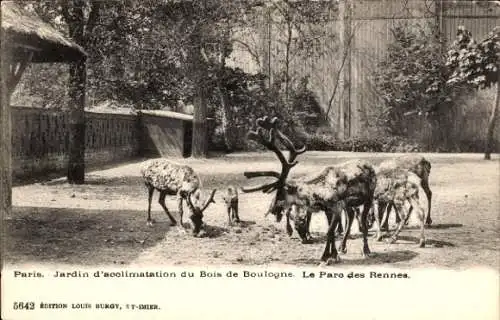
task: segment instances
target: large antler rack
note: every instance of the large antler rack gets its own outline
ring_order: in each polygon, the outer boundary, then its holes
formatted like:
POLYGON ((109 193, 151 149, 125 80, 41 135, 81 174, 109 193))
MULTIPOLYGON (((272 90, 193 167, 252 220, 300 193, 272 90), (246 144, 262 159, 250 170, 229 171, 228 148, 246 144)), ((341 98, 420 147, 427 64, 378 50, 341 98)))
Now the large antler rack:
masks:
MULTIPOLYGON (((199 208, 199 210, 202 214, 208 206, 212 203, 215 203, 214 198, 214 196, 217 190, 215 189, 214 188, 211 192, 210 196, 207 198, 203 206, 199 208)), ((190 209, 194 212, 196 211, 195 207, 192 202, 191 199, 191 195, 188 195, 188 197, 186 199, 187 204, 190 209)))
POLYGON ((274 171, 245 171, 244 174, 246 178, 251 178, 269 176, 277 178, 274 182, 254 187, 242 188, 242 191, 246 193, 261 191, 265 193, 270 193, 279 188, 282 188, 285 184, 286 179, 290 171, 298 162, 295 161, 296 157, 306 151, 306 147, 304 146, 297 150, 294 145, 288 137, 279 130, 279 122, 277 116, 271 119, 266 116, 256 120, 257 130, 248 132, 247 138, 256 142, 259 143, 275 153, 282 165, 281 173, 274 171), (276 138, 278 138, 284 146, 288 149, 289 153, 288 159, 286 159, 276 142, 276 138))

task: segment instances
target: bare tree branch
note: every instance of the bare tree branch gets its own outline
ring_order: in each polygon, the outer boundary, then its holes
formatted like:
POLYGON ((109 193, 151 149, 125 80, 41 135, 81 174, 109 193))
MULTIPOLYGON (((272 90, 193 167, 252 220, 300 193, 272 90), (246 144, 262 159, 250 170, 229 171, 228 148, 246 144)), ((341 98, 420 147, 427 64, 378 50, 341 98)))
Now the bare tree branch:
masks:
POLYGON ((258 53, 253 50, 252 49, 250 45, 243 41, 237 39, 233 39, 233 42, 236 43, 240 44, 245 47, 245 48, 255 61, 258 65, 260 67, 261 65, 260 58, 258 54, 258 53))
POLYGON ((336 95, 340 81, 340 76, 348 56, 352 41, 355 35, 355 31, 358 26, 359 28, 359 24, 356 24, 348 40, 348 45, 344 50, 341 65, 338 70, 337 72, 335 85, 331 96, 329 100, 328 107, 325 113, 325 119, 328 119, 328 116, 332 107, 334 99, 336 95))
POLYGON ((88 41, 96 26, 100 18, 100 12, 102 7, 102 3, 104 3, 100 0, 94 0, 92 1, 91 2, 91 7, 88 20, 87 21, 85 33, 86 41, 88 41))

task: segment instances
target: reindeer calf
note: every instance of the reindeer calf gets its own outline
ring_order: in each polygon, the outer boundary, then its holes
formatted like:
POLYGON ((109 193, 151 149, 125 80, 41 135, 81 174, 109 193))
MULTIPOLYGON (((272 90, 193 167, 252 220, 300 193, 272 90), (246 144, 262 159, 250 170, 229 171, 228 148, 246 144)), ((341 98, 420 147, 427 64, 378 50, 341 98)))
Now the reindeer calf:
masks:
POLYGON ((208 207, 210 203, 214 203, 213 197, 216 191, 214 188, 209 197, 202 206, 200 198, 200 179, 191 167, 179 164, 163 158, 148 160, 142 163, 140 167, 141 174, 148 191, 148 211, 147 224, 151 226, 154 221, 151 217, 151 203, 153 194, 155 189, 160 192, 159 202, 162 207, 169 218, 172 226, 177 225, 177 221, 170 213, 165 204, 165 199, 166 195, 177 195, 177 200, 181 226, 183 226, 183 200, 186 200, 188 207, 191 212, 190 218, 193 223, 194 228, 193 233, 197 234, 200 230, 203 224, 203 211, 208 207))
POLYGON ((239 223, 240 221, 239 215, 238 212, 238 193, 237 188, 233 186, 229 186, 226 191, 226 192, 223 196, 223 200, 224 200, 227 211, 228 217, 228 224, 232 226, 233 222, 239 223))
MULTIPOLYGON (((428 225, 432 225, 431 212, 431 208, 432 192, 429 186, 429 179, 431 168, 430 162, 422 156, 413 154, 409 154, 384 161, 376 167, 376 171, 398 171, 396 170, 413 172, 420 180, 420 185, 427 198, 427 214, 425 223, 428 225)), ((383 229, 388 230, 388 220, 385 220, 382 226, 383 229)), ((396 223, 400 222, 401 218, 396 211, 396 223)), ((387 208, 388 214, 390 213, 392 206, 389 204, 387 208)), ((374 220, 374 217, 369 217, 373 220, 374 220)), ((379 214, 384 213, 379 211, 379 214)))
POLYGON ((403 227, 407 222, 413 210, 416 210, 421 224, 421 231, 419 245, 425 247, 425 238, 424 234, 426 213, 420 203, 419 194, 419 188, 421 184, 421 179, 414 173, 408 170, 387 168, 383 169, 378 168, 377 177, 377 184, 374 194, 374 199, 377 210, 375 217, 377 221, 377 229, 376 238, 379 242, 382 237, 381 228, 387 221, 389 210, 386 210, 389 205, 393 207, 400 218, 397 228, 391 236, 390 243, 394 243, 403 227), (381 218, 383 211, 385 214, 381 218))

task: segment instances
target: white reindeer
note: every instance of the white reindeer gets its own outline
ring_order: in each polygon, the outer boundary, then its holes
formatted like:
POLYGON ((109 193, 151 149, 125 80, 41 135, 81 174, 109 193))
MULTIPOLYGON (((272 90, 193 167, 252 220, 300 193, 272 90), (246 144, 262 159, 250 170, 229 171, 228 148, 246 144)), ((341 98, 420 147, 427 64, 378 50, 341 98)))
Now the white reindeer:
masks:
POLYGON ((380 241, 383 235, 381 231, 387 222, 391 207, 393 207, 398 218, 398 226, 391 236, 390 243, 397 241, 397 237, 406 223, 407 223, 412 211, 416 211, 420 222, 420 229, 421 231, 419 245, 425 247, 425 240, 424 231, 429 212, 425 210, 421 204, 420 199, 419 191, 422 184, 422 179, 412 171, 390 165, 387 163, 377 168, 377 185, 374 194, 374 211, 374 215, 377 222, 377 232, 375 236, 376 240, 380 241))
MULTIPOLYGON (((432 225, 431 210, 432 192, 429 185, 429 179, 431 168, 431 164, 428 160, 421 156, 416 154, 408 154, 384 161, 375 167, 376 172, 385 172, 385 174, 392 171, 394 172, 398 171, 402 172, 407 171, 411 172, 419 178, 419 184, 426 196, 427 200, 427 212, 425 224, 432 225)), ((388 221, 386 218, 381 228, 388 231, 388 221)), ((386 205, 388 215, 390 214, 392 207, 390 203, 386 205)), ((396 211, 396 223, 400 222, 401 218, 396 211)), ((368 217, 372 221, 376 219, 372 214, 373 210, 368 217)), ((383 210, 379 210, 378 215, 384 214, 385 206, 383 210)), ((380 215, 378 219, 381 219, 380 215)))
POLYGON ((181 225, 183 228, 183 200, 186 200, 188 207, 191 212, 190 218, 193 223, 194 228, 193 233, 197 234, 200 230, 203 224, 203 213, 210 203, 215 203, 214 198, 216 189, 212 190, 211 194, 203 204, 200 198, 200 180, 198 176, 190 166, 179 164, 164 158, 158 158, 145 161, 141 164, 140 169, 145 184, 148 190, 148 211, 147 224, 151 227, 154 221, 151 217, 151 203, 153 194, 155 189, 160 193, 159 198, 159 203, 171 221, 172 226, 177 225, 177 221, 170 213, 165 204, 165 199, 166 195, 176 195, 177 199, 181 225))

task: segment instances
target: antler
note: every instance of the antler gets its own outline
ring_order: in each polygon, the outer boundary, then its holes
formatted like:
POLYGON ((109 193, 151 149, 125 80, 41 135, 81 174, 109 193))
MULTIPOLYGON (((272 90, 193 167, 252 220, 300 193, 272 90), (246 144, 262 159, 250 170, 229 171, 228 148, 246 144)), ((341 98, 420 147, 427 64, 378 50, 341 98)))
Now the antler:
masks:
POLYGON ((247 136, 250 139, 256 141, 275 153, 282 165, 281 173, 274 171, 248 171, 244 172, 245 177, 250 178, 269 176, 277 178, 279 180, 259 186, 248 188, 242 188, 242 191, 247 193, 261 190, 266 193, 269 193, 283 186, 290 170, 299 162, 295 161, 296 157, 306 151, 306 147, 304 145, 301 149, 296 149, 291 140, 278 129, 278 118, 276 117, 270 119, 266 115, 265 117, 257 119, 256 123, 258 127, 257 131, 250 131, 247 136), (276 137, 278 137, 283 144, 289 151, 288 161, 276 143, 276 137), (268 134, 266 137, 266 130, 268 134))
POLYGON ((205 212, 203 211, 208 207, 210 203, 215 203, 214 198, 215 192, 216 194, 216 189, 213 189, 210 196, 207 200, 204 205, 201 209, 201 212, 205 212))
POLYGON ((186 201, 188 206, 192 212, 193 213, 197 212, 196 211, 194 205, 192 203, 191 198, 191 194, 188 194, 186 198, 186 201))
MULTIPOLYGON (((214 199, 214 195, 215 195, 217 189, 213 189, 209 198, 208 198, 203 206, 204 207, 199 208, 199 212, 203 213, 205 209, 209 206, 210 203, 215 203, 214 199)), ((196 209, 193 204, 191 200, 191 194, 190 194, 186 197, 186 201, 188 206, 191 210, 192 212, 196 212, 196 209)))

